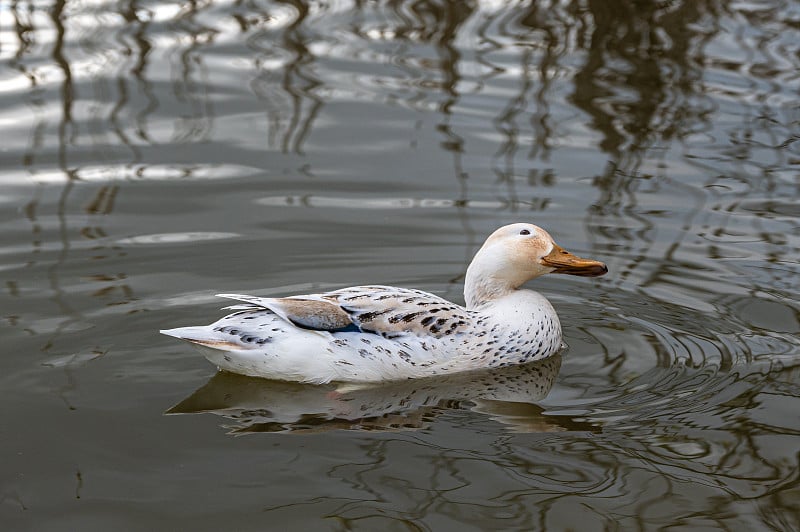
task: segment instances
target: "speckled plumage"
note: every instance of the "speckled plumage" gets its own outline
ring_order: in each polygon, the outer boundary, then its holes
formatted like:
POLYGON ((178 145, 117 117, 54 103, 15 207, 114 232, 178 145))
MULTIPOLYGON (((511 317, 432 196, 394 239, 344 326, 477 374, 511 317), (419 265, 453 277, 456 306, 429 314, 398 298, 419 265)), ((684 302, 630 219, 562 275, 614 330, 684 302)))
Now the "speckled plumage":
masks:
POLYGON ((356 381, 384 381, 446 374, 483 368, 494 368, 544 359, 557 353, 561 347, 561 327, 554 309, 546 299, 535 291, 518 289, 528 279, 553 271, 583 275, 602 275, 606 270, 602 263, 576 257, 557 247, 548 233, 530 224, 513 224, 495 231, 479 251, 468 270, 465 287, 466 308, 420 290, 377 285, 351 287, 330 292, 283 298, 265 298, 234 294, 219 295, 245 303, 230 308, 236 311, 210 325, 166 330, 161 332, 192 342, 213 363, 224 370, 247 375, 303 382, 356 381))

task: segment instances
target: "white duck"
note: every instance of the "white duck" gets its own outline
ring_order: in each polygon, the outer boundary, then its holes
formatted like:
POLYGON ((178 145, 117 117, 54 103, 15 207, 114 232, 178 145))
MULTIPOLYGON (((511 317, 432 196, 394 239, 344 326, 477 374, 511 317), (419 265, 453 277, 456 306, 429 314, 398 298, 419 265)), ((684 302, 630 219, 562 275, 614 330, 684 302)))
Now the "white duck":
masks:
POLYGON ((276 298, 231 294, 218 295, 247 303, 230 308, 237 311, 210 325, 161 330, 164 334, 191 342, 222 370, 252 376, 291 381, 322 383, 333 381, 368 382, 414 378, 513 365, 548 358, 561 350, 561 327, 555 311, 546 298, 536 292, 519 288, 527 281, 550 272, 584 276, 600 276, 608 272, 603 262, 577 257, 558 246, 547 232, 533 224, 517 223, 498 228, 485 242, 467 269, 464 289, 466 308, 424 291, 386 286, 357 286, 325 293, 276 298))

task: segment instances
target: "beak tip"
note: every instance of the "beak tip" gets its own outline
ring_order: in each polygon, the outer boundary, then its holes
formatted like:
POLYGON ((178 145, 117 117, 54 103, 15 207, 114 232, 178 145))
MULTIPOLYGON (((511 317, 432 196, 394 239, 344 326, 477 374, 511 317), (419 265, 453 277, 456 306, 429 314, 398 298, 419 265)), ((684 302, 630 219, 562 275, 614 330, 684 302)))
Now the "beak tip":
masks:
POLYGON ((608 267, 604 263, 600 263, 584 271, 583 275, 589 277, 598 277, 606 275, 608 272, 608 267))

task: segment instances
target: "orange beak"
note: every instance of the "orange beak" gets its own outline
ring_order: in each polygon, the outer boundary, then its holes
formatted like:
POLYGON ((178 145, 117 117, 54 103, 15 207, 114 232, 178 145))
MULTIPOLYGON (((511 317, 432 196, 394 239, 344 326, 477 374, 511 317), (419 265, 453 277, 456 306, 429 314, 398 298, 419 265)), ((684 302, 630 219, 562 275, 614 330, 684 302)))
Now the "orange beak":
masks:
POLYGON ((594 277, 605 275, 608 271, 607 267, 604 263, 595 260, 582 258, 572 254, 555 244, 553 250, 540 261, 543 265, 554 269, 553 273, 557 273, 575 275, 579 276, 594 277))

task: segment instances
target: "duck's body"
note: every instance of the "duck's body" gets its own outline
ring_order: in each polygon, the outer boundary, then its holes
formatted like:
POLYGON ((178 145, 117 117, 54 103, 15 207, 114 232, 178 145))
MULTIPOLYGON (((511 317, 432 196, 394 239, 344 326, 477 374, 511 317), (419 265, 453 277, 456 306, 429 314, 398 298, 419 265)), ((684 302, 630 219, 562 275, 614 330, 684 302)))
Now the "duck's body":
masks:
POLYGON ((468 269, 465 285, 466 308, 423 291, 385 286, 358 286, 326 293, 280 298, 267 298, 230 294, 220 295, 246 303, 233 307, 235 312, 210 325, 166 330, 162 333, 189 341, 200 349, 209 360, 223 370, 252 376, 306 382, 398 380, 504 366, 544 359, 557 353, 561 347, 561 327, 555 311, 548 301, 537 292, 518 288, 522 283, 543 273, 556 272, 580 275, 603 275, 607 270, 602 263, 576 257, 557 247, 545 231, 530 224, 515 224, 498 229, 485 243, 468 269))
POLYGON ((283 380, 316 382, 393 380, 438 375, 482 368, 492 368, 542 359, 557 353, 561 343, 561 328, 554 310, 544 297, 532 290, 517 291, 477 309, 468 309, 421 291, 385 286, 360 286, 320 294, 274 299, 228 294, 222 296, 250 303, 209 326, 181 328, 163 332, 192 342, 201 348, 207 358, 223 370, 253 376, 262 376, 283 380), (344 321, 324 324, 314 316, 281 316, 280 312, 296 302, 312 302, 319 308, 331 307, 331 313, 343 312, 344 321))

